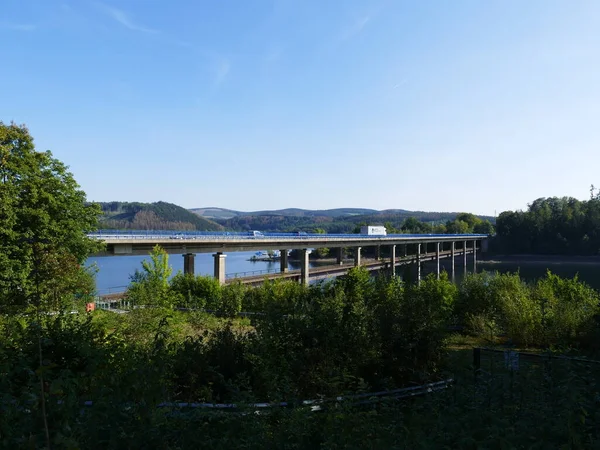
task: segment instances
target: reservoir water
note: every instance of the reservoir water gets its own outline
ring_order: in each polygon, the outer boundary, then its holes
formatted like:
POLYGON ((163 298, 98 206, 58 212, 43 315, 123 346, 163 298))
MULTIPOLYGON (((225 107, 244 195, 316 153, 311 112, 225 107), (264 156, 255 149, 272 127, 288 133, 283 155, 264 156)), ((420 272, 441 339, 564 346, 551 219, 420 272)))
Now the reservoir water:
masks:
MULTIPOLYGON (((548 269, 562 277, 573 278, 577 273, 580 279, 596 289, 600 290, 600 258, 540 257, 517 257, 491 258, 484 260, 478 260, 477 272, 483 271, 507 273, 519 272, 522 278, 528 281, 532 281, 543 276, 548 269)), ((99 270, 96 276, 96 282, 98 295, 124 291, 136 269, 141 269, 141 261, 150 257, 146 256, 119 256, 117 257, 94 257, 88 259, 88 265, 95 263, 99 270)), ((227 254, 226 263, 226 272, 228 277, 233 275, 246 276, 279 271, 280 267, 279 261, 248 261, 256 252, 232 252, 227 254)), ((195 270, 197 275, 213 275, 213 258, 211 254, 196 254, 195 263, 195 270)), ((173 270, 173 274, 183 270, 183 255, 169 255, 169 262, 173 270)), ((457 280, 461 280, 463 273, 462 261, 456 260, 457 280)), ((435 266, 430 263, 423 266, 423 275, 435 271, 435 266)), ((292 270, 300 269, 300 263, 296 261, 289 261, 288 268, 292 270)), ((309 267, 315 267, 331 264, 331 262, 311 261, 309 267)), ((441 260, 442 269, 450 270, 449 260, 441 260)), ((468 271, 472 271, 472 262, 469 257, 468 271)))
MULTIPOLYGON (((96 264, 98 272, 96 276, 96 287, 99 295, 125 291, 130 281, 130 276, 134 274, 136 270, 142 268, 141 262, 145 259, 149 260, 150 256, 117 256, 113 257, 90 257, 85 265, 96 264)), ((228 277, 236 275, 241 276, 257 275, 269 272, 276 272, 280 270, 280 261, 248 261, 256 252, 232 252, 227 254, 226 261, 226 273, 228 277)), ((211 253, 196 254, 195 261, 195 275, 213 275, 214 265, 214 260, 211 253)), ((183 255, 169 255, 169 263, 173 270, 173 276, 179 271, 183 271, 183 255)), ((300 262, 294 261, 289 261, 288 266, 289 270, 295 270, 300 269, 300 262)), ((322 266, 324 262, 310 261, 310 267, 322 266)))

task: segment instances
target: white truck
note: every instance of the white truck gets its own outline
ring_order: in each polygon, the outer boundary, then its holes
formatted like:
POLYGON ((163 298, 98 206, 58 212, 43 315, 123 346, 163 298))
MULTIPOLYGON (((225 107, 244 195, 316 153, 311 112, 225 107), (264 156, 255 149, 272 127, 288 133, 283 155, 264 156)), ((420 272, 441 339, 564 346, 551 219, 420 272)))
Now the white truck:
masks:
POLYGON ((360 230, 361 234, 369 235, 374 236, 383 236, 387 235, 386 228, 383 226, 362 226, 360 230))

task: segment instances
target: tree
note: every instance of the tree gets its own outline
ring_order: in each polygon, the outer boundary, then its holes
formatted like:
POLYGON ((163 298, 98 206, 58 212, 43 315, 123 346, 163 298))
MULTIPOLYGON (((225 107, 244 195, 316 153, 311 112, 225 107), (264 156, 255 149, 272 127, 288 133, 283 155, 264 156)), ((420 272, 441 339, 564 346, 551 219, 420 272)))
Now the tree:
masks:
POLYGON ((84 287, 87 294, 93 287, 82 265, 90 253, 101 249, 101 244, 85 235, 96 229, 100 211, 98 205, 87 203, 85 195, 63 163, 53 157, 49 151, 37 152, 27 127, 14 124, 6 125, 0 121, 0 307, 4 309, 32 306, 53 305, 84 287))
POLYGON ((131 284, 127 291, 126 296, 133 304, 140 305, 150 305, 169 308, 173 306, 174 297, 169 288, 169 278, 172 272, 172 268, 169 264, 169 257, 165 250, 157 244, 153 249, 150 255, 151 259, 142 261, 142 271, 138 270, 131 277, 131 284))

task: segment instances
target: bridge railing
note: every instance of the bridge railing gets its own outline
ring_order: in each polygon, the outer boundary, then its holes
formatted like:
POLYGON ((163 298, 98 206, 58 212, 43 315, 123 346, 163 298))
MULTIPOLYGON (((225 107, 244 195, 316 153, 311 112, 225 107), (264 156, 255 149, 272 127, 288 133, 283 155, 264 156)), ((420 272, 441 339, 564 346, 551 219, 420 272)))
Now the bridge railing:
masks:
POLYGON ((229 273, 225 275, 226 279, 232 279, 248 277, 254 276, 271 274, 276 273, 280 273, 280 269, 266 269, 264 270, 247 271, 241 272, 229 273))
POLYGON ((218 232, 194 231, 150 230, 99 230, 96 232, 88 234, 89 237, 100 239, 176 239, 203 239, 210 240, 247 239, 276 240, 281 238, 299 240, 305 240, 324 239, 330 238, 337 239, 367 239, 394 238, 403 239, 436 238, 450 238, 455 237, 458 241, 472 239, 481 239, 489 236, 482 234, 399 234, 377 235, 349 234, 281 233, 264 233, 257 235, 246 232, 218 232))

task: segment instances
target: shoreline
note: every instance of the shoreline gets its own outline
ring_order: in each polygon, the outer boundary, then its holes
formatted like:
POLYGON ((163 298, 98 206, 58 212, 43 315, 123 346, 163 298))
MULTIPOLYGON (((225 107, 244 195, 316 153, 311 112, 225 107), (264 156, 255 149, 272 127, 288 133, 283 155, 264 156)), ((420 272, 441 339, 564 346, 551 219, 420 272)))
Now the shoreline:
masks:
POLYGON ((478 263, 495 264, 514 263, 523 264, 541 264, 564 265, 575 264, 596 265, 600 265, 600 256, 594 255, 546 255, 524 254, 522 255, 488 255, 478 259, 478 263))

